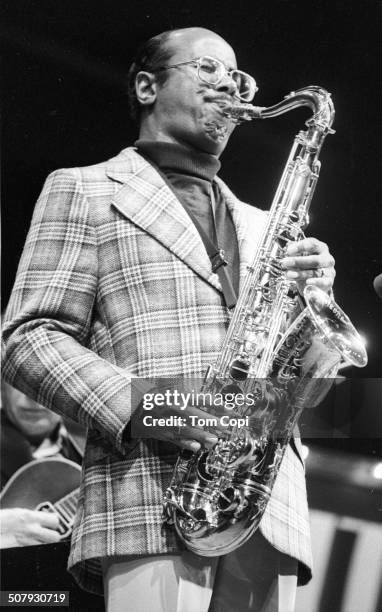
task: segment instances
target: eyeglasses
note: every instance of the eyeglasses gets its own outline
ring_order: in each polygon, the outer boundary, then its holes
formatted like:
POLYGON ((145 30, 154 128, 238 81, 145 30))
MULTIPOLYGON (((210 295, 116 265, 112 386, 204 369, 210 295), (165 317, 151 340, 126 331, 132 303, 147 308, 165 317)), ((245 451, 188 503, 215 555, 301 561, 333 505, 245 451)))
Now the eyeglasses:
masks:
POLYGON ((237 91, 237 95, 242 101, 249 102, 254 98, 255 94, 258 90, 255 79, 248 74, 240 70, 234 69, 227 69, 224 63, 216 59, 209 56, 204 56, 190 60, 171 65, 163 66, 150 71, 155 72, 175 68, 186 65, 197 65, 198 77, 201 81, 210 85, 217 85, 222 81, 225 76, 229 76, 235 83, 237 91))

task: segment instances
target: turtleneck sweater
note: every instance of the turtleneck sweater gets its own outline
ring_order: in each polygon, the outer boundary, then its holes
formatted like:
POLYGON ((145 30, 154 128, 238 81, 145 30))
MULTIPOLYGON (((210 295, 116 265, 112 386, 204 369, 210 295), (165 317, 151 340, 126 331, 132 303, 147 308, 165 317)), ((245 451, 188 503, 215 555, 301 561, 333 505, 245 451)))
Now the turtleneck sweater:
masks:
POLYGON ((235 228, 228 208, 214 179, 221 166, 220 161, 213 155, 200 151, 193 151, 183 146, 173 143, 151 141, 142 139, 135 142, 138 151, 150 162, 156 165, 166 178, 170 187, 191 217, 195 217, 212 242, 220 249, 224 250, 225 258, 228 262, 226 269, 230 277, 237 296, 239 287, 239 252, 235 228))

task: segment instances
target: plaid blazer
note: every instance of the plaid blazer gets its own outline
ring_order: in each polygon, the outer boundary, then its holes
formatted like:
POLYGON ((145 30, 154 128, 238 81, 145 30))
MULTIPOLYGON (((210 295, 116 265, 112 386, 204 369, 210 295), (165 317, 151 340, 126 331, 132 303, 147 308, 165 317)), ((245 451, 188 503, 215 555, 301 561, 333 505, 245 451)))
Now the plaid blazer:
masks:
MULTIPOLYGON (((162 527, 162 498, 172 473, 178 449, 173 445, 148 438, 126 446, 121 438, 131 413, 130 390, 131 377, 202 376, 208 364, 216 359, 228 326, 228 313, 222 301, 221 287, 197 230, 175 196, 157 172, 132 148, 127 148, 111 160, 91 167, 57 170, 48 177, 36 207, 17 275, 4 326, 4 338, 7 348, 4 374, 8 381, 45 406, 77 420, 89 429, 78 508, 73 533, 69 567, 83 588, 96 592, 102 591, 100 558, 112 555, 151 555, 180 551, 180 544, 173 531, 162 527)), ((300 583, 310 578, 311 557, 304 471, 301 459, 288 447, 260 528, 272 545, 300 561, 300 583)), ((237 200, 220 179, 216 180, 233 218, 238 238, 241 283, 263 229, 266 214, 237 200)))

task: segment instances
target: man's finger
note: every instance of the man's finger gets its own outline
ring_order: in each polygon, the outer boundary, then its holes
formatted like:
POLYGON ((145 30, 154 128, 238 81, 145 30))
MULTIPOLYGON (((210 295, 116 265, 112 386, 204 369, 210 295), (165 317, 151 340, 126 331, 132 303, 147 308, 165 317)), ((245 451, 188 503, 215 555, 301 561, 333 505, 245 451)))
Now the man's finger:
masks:
POLYGON ((327 277, 322 277, 318 278, 314 277, 315 278, 310 278, 306 280, 306 284, 309 285, 313 285, 327 292, 331 290, 333 286, 333 278, 327 277))
POLYGON ((34 513, 34 517, 41 527, 50 529, 55 530, 59 528, 59 518, 57 514, 52 512, 46 511, 37 511, 34 513))
POLYGON ((286 251, 286 255, 289 256, 299 255, 304 253, 313 254, 319 254, 323 253, 328 250, 328 246, 324 243, 313 237, 309 237, 299 241, 289 243, 286 251))
POLYGON ((56 543, 60 541, 61 537, 57 531, 37 526, 34 531, 34 535, 37 541, 44 543, 56 543))
POLYGON ((284 269, 309 270, 307 269, 314 270, 320 268, 326 268, 333 267, 334 261, 333 257, 328 253, 327 254, 315 255, 311 255, 291 257, 287 257, 281 260, 281 265, 284 269))
POLYGON ((195 440, 204 446, 213 446, 217 441, 217 435, 209 431, 196 426, 183 426, 179 428, 172 428, 172 435, 173 439, 191 440, 195 440))
POLYGON ((294 280, 299 281, 312 278, 327 278, 333 280, 335 275, 331 270, 333 269, 325 268, 319 268, 312 270, 313 269, 303 270, 287 271, 286 276, 287 280, 294 280), (324 273, 322 274, 320 273, 321 269, 324 273))

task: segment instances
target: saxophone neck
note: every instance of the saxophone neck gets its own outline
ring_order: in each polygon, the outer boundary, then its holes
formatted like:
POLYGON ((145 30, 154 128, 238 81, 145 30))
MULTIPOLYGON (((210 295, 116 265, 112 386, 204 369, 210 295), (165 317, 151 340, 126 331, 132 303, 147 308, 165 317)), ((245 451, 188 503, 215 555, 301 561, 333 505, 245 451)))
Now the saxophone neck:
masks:
POLYGON ((331 99, 331 94, 324 89, 318 86, 309 86, 292 92, 285 96, 285 98, 275 105, 267 107, 254 106, 250 104, 241 104, 227 105, 224 109, 224 113, 237 123, 254 119, 264 119, 273 118, 302 106, 308 106, 312 111, 313 115, 307 122, 308 127, 313 126, 326 134, 334 132, 331 128, 335 114, 333 103, 331 99))

